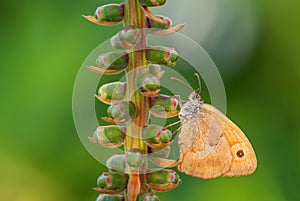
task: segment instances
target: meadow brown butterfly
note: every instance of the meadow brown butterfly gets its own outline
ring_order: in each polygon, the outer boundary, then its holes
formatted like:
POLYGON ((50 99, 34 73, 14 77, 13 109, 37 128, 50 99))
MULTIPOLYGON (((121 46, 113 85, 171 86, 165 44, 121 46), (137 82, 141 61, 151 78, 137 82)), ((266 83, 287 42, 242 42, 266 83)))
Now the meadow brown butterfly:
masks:
MULTIPOLYGON (((249 141, 241 129, 217 109, 209 104, 205 104, 198 93, 198 90, 194 90, 190 95, 188 101, 181 106, 181 110, 179 114, 181 125, 181 130, 178 141, 180 150, 180 155, 177 168, 180 171, 192 176, 202 178, 214 178, 220 176, 240 176, 250 174, 254 172, 257 166, 257 161, 255 153, 249 141)), ((199 75, 197 73, 196 75, 200 81, 199 75)))

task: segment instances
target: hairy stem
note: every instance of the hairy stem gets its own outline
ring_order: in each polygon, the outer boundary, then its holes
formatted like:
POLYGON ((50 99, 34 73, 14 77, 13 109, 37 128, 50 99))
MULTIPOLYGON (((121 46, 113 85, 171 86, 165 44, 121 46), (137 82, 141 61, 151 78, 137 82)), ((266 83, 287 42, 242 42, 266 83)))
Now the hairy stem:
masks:
MULTIPOLYGON (((129 61, 127 69, 127 99, 132 101, 137 108, 137 114, 132 123, 128 125, 127 130, 125 141, 125 150, 126 152, 134 148, 139 149, 142 153, 147 154, 147 147, 142 138, 142 129, 147 123, 149 111, 149 102, 147 97, 143 96, 140 92, 136 91, 135 82, 136 78, 145 71, 147 62, 145 49, 146 45, 146 33, 142 31, 140 40, 137 44, 135 48, 136 51, 129 53, 129 61)), ((125 0, 125 11, 124 20, 125 26, 133 26, 137 27, 141 29, 145 28, 145 16, 144 11, 141 6, 138 0, 125 0)), ((141 174, 136 174, 136 170, 129 172, 129 180, 127 190, 127 197, 128 201, 136 201, 138 195, 146 190, 144 170, 147 169, 146 162, 142 168, 137 172, 141 174)))

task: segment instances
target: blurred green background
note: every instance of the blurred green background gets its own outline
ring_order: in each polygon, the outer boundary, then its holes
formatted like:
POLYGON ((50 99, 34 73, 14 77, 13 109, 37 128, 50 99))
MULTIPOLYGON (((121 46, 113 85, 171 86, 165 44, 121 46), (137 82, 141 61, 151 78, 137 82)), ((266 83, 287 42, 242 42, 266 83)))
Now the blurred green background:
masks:
MULTIPOLYGON (((0 155, 1 159, 0 172, 0 201, 85 201, 96 200, 97 194, 90 188, 96 184, 96 179, 104 169, 82 146, 75 129, 72 117, 72 90, 76 75, 84 59, 96 46, 116 33, 123 26, 100 27, 83 20, 81 14, 92 14, 97 6, 112 1, 80 0, 73 1, 14 0, 1 2, 1 28, 0 83, 1 97, 0 101, 1 135, 0 155)), ((299 190, 300 186, 300 73, 300 1, 295 0, 279 1, 281 0, 243 1, 230 0, 222 1, 197 0, 181 1, 170 0, 164 7, 166 13, 156 8, 153 10, 174 18, 174 23, 186 22, 186 33, 201 44, 208 52, 220 70, 226 88, 228 105, 226 114, 232 119, 247 133, 256 151, 258 159, 258 169, 252 176, 235 178, 220 178, 213 180, 203 180, 181 175, 183 184, 174 191, 159 194, 162 200, 189 200, 272 201, 293 201, 300 200, 299 190)))

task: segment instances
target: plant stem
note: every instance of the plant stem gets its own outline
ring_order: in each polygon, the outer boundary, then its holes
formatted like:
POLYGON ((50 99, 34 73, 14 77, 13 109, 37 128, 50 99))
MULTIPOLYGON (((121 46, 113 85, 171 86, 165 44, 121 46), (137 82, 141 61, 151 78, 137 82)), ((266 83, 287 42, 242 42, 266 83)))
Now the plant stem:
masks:
MULTIPOLYGON (((147 124, 149 111, 149 101, 147 97, 143 96, 140 92, 136 91, 135 82, 136 78, 140 75, 145 72, 147 63, 146 58, 146 51, 144 50, 146 46, 146 33, 143 31, 141 31, 141 39, 137 44, 135 48, 136 51, 129 53, 129 60, 127 70, 127 100, 131 100, 136 107, 137 113, 131 124, 128 125, 127 130, 125 141, 125 150, 126 152, 134 148, 139 149, 142 153, 147 154, 147 147, 142 138, 142 128, 147 124)), ((125 0, 125 7, 124 20, 125 26, 134 26, 142 30, 145 26, 145 16, 144 11, 141 6, 138 0, 125 0)), ((130 170, 129 175, 129 180, 127 190, 127 197, 128 201, 136 201, 138 195, 146 190, 145 179, 145 174, 143 174, 147 168, 146 161, 138 172, 130 170)))

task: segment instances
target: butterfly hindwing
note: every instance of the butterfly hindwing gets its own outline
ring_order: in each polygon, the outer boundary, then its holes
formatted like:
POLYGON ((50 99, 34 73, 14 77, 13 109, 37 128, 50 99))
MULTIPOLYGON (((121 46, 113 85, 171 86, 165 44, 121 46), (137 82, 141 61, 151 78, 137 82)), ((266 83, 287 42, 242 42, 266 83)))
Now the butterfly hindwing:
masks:
POLYGON ((257 166, 257 161, 255 153, 251 145, 251 144, 245 135, 233 122, 228 119, 227 118, 227 122, 225 125, 224 131, 224 135, 230 145, 231 149, 232 159, 232 163, 229 171, 228 171, 223 175, 226 176, 239 176, 246 175, 250 174, 254 172, 257 166))
POLYGON ((184 172, 189 175, 202 178, 214 178, 218 176, 237 176, 250 174, 256 169, 256 159, 255 154, 250 143, 242 131, 230 120, 218 110, 209 104, 201 104, 201 108, 200 112, 183 124, 180 136, 179 135, 180 155, 180 159, 181 163, 178 167, 179 171, 184 172))

